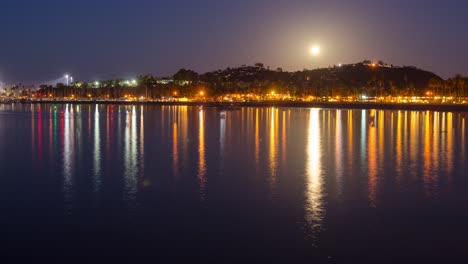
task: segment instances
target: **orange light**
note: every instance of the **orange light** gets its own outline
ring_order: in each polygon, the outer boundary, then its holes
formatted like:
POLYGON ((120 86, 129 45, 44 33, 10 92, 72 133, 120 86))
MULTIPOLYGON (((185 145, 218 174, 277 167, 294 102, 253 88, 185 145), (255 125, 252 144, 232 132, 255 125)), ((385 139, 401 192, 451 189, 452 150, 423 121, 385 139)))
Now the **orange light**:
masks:
POLYGON ((204 95, 204 91, 200 91, 199 93, 202 97, 204 95))

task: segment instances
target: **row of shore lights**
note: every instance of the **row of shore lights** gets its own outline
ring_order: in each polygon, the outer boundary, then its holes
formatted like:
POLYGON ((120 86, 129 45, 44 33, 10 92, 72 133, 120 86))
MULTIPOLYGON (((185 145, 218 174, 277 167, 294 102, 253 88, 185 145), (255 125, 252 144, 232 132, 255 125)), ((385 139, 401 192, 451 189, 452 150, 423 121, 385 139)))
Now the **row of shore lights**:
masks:
MULTIPOLYGON (((64 77, 66 80, 66 84, 67 86, 72 83, 73 83, 73 77, 67 74, 65 74, 64 77)), ((137 82, 134 78, 132 81, 126 81, 125 84, 130 85, 130 84, 135 85, 137 84, 137 82)), ((94 84, 95 86, 99 86, 100 84, 100 82, 99 81, 95 81, 94 84)))

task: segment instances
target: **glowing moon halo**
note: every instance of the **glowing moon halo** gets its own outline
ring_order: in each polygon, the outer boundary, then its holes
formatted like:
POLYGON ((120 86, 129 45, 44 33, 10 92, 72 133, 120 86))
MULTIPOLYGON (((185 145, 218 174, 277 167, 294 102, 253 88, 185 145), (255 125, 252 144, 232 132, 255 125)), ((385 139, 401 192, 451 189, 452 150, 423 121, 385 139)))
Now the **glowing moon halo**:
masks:
POLYGON ((318 46, 312 46, 310 49, 310 54, 313 56, 318 56, 320 53, 320 47, 318 46))

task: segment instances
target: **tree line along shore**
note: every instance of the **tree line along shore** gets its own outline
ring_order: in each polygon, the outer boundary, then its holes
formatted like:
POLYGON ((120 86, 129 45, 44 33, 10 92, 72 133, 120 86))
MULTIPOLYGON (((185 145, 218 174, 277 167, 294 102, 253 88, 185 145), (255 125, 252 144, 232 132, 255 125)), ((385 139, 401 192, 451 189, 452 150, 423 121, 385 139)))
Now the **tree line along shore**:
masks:
POLYGON ((106 100, 134 100, 204 101, 208 100, 240 102, 253 101, 327 101, 405 103, 468 103, 468 79, 459 75, 445 80, 433 73, 409 66, 396 66, 387 64, 381 61, 375 62, 365 60, 358 63, 332 66, 324 68, 291 72, 284 71, 280 68, 272 69, 259 62, 252 66, 243 65, 235 68, 228 68, 200 74, 192 70, 182 69, 171 77, 159 78, 149 74, 139 76, 133 79, 96 80, 91 82, 82 82, 78 81, 67 84, 61 83, 54 85, 41 85, 35 89, 23 89, 19 86, 4 88, 1 95, 8 98, 18 98, 41 99, 50 98, 64 100, 95 99, 106 100))

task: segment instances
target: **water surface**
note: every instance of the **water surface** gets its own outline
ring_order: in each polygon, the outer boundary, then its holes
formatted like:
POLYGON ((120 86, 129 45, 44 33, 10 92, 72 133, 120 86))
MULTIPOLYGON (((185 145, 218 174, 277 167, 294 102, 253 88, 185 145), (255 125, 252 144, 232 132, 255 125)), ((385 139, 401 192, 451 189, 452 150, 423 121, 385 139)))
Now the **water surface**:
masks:
POLYGON ((186 106, 160 106, 14 104, 0 106, 0 230, 3 255, 103 255, 166 258, 173 261, 178 258, 220 260, 249 260, 291 262, 348 262, 368 259, 406 261, 466 258, 468 254, 468 170, 466 113, 408 111, 280 108, 243 108, 238 111, 224 111, 214 108, 199 109, 186 106))

